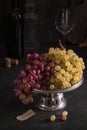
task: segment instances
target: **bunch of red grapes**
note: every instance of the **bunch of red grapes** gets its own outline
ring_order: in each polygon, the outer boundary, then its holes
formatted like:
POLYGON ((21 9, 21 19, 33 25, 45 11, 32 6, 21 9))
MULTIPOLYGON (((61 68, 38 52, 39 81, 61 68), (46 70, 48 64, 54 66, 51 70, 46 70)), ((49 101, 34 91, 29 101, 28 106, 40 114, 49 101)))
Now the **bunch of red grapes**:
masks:
POLYGON ((25 104, 28 104, 32 102, 33 100, 32 93, 32 89, 34 88, 38 89, 47 90, 49 85, 50 79, 51 76, 54 75, 55 71, 56 71, 55 68, 55 64, 51 61, 46 58, 43 54, 34 53, 32 54, 31 55, 27 57, 26 62, 26 64, 24 68, 22 69, 24 70, 21 70, 17 78, 14 83, 15 87, 16 96, 18 96, 21 101, 25 104))

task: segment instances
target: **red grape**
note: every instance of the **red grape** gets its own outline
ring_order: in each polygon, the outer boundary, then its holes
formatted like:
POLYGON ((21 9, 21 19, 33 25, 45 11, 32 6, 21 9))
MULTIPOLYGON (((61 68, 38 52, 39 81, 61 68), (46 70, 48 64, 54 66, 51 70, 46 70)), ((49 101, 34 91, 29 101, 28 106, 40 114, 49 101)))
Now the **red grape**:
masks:
POLYGON ((51 75, 52 75, 56 72, 55 71, 54 69, 55 65, 52 61, 48 61, 44 55, 39 55, 38 53, 35 53, 31 54, 28 58, 27 56, 25 68, 22 70, 20 72, 17 79, 16 78, 14 85, 15 83, 15 88, 16 94, 22 102, 26 104, 30 103, 32 98, 30 98, 31 96, 30 97, 32 89, 33 88, 45 90, 48 89, 49 85, 49 83, 51 75))

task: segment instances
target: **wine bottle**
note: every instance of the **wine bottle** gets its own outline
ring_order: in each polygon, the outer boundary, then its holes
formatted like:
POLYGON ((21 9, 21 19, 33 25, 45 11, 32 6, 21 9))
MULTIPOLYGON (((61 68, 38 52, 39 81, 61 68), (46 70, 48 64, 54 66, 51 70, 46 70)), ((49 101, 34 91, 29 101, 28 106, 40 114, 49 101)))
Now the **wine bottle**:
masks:
POLYGON ((7 42, 7 57, 15 58, 19 59, 23 57, 24 53, 24 21, 23 17, 24 18, 22 9, 20 8, 19 7, 19 0, 15 0, 13 4, 13 6, 10 16, 9 14, 8 23, 8 27, 7 42))

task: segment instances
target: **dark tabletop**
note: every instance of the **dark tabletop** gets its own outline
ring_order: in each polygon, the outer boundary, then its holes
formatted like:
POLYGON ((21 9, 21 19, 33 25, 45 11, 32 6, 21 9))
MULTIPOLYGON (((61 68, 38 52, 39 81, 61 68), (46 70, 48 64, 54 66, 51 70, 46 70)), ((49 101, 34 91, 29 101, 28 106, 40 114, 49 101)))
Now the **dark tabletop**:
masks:
MULTIPOLYGON (((14 89, 13 91, 14 87, 13 82, 16 78, 21 68, 23 68, 25 64, 25 59, 21 59, 19 65, 15 66, 14 64, 11 68, 7 68, 4 66, 0 66, 0 130, 23 130, 45 130, 43 129, 52 130, 75 130, 80 129, 87 130, 87 79, 87 69, 85 69, 84 74, 84 81, 82 85, 78 88, 72 91, 65 93, 64 95, 67 101, 67 103, 66 107, 62 110, 52 112, 44 111, 40 110, 35 107, 33 103, 30 105, 26 106, 19 101, 19 99, 15 96, 14 89), (16 117, 17 116, 27 111, 30 108, 36 112, 36 115, 25 121, 21 121, 23 122, 17 120, 16 117), (61 121, 58 119, 57 119, 53 122, 50 121, 49 118, 51 114, 55 114, 59 119, 61 113, 63 110, 67 110, 69 114, 68 113, 68 117, 66 121, 61 121)), ((76 53, 84 59, 85 65, 87 65, 87 48, 80 49, 79 50, 78 45, 75 45, 69 44, 65 46, 68 48, 73 48, 76 53)))

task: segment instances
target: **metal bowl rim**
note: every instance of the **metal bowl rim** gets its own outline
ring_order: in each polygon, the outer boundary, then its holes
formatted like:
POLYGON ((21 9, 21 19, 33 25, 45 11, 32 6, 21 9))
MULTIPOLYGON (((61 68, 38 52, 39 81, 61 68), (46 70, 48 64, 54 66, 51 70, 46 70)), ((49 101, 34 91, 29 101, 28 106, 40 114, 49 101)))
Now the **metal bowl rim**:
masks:
POLYGON ((80 81, 71 87, 63 89, 53 90, 44 90, 33 88, 32 92, 37 93, 47 94, 56 93, 62 93, 71 91, 75 89, 76 89, 81 86, 84 80, 83 76, 80 81))

